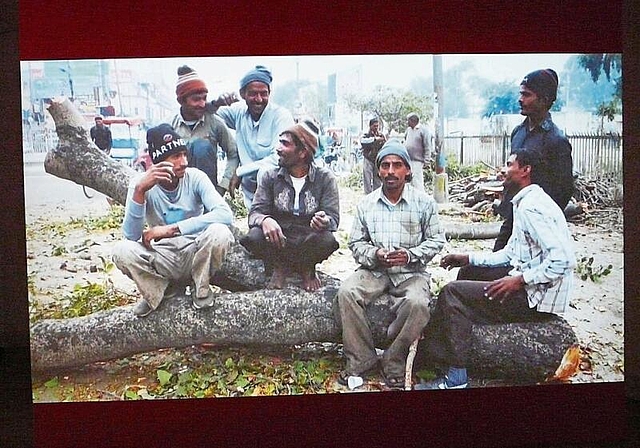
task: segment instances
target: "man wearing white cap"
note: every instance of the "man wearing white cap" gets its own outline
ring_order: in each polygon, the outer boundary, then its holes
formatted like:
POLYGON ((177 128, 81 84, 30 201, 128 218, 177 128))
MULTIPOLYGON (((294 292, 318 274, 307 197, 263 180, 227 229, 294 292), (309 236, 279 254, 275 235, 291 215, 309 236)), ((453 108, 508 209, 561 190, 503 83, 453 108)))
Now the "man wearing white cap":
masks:
POLYGON ((376 163, 383 187, 375 190, 363 198, 357 207, 348 244, 360 268, 341 284, 335 299, 336 316, 342 331, 346 368, 339 374, 338 383, 347 385, 349 376, 363 376, 378 369, 380 362, 386 385, 391 388, 403 388, 405 364, 410 344, 419 337, 429 318, 429 303, 431 295, 426 265, 444 246, 445 238, 438 219, 437 205, 432 197, 410 186, 411 177, 410 158, 405 147, 396 140, 388 140, 377 155, 376 163), (385 297, 390 298, 393 320, 389 326, 387 336, 389 345, 379 360, 366 313, 367 306, 385 297))
POLYGON ((303 290, 314 291, 322 287, 314 267, 328 257, 340 246, 333 235, 339 225, 339 198, 336 178, 328 168, 314 166, 313 159, 318 147, 318 128, 311 120, 302 120, 280 134, 278 150, 279 166, 265 171, 258 180, 258 185, 248 218, 250 230, 248 235, 239 242, 274 270, 268 286, 275 289, 283 288, 288 274, 295 271, 301 275, 303 290))

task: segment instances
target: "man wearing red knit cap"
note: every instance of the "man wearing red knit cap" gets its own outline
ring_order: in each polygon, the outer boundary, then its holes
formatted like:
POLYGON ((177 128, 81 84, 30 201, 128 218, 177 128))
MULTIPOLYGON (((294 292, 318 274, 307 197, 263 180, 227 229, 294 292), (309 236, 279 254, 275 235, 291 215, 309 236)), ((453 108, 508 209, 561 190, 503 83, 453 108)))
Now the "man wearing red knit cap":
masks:
POLYGON ((206 110, 207 95, 208 91, 205 83, 195 70, 185 65, 178 68, 178 78, 176 86, 176 94, 177 100, 180 105, 180 112, 171 120, 171 125, 182 138, 187 141, 189 166, 197 168, 205 172, 221 195, 228 191, 232 197, 235 189, 230 187, 239 161, 236 142, 221 118, 206 110), (218 146, 223 150, 226 156, 226 166, 222 180, 218 181, 218 146))

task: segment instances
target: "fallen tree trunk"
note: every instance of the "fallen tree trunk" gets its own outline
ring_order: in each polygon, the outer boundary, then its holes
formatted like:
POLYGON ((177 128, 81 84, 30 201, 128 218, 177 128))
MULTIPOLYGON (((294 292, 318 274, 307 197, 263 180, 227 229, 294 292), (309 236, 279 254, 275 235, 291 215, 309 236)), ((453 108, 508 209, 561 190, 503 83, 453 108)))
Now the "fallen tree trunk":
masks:
MULTIPOLYGON (((302 344, 309 342, 340 342, 340 331, 334 318, 332 302, 339 285, 338 279, 322 276, 323 288, 313 294, 296 287, 276 291, 264 290, 265 279, 261 261, 252 259, 244 248, 237 243, 232 246, 214 283, 233 292, 220 295, 213 309, 194 311, 186 297, 164 302, 159 310, 142 319, 135 318, 130 307, 122 307, 79 318, 59 320, 43 320, 32 326, 31 333, 32 370, 37 372, 72 368, 93 362, 126 357, 134 354, 170 347, 182 347, 204 343, 219 345, 240 345, 260 347, 302 344)), ((575 334, 563 319, 552 324, 521 324, 486 326, 475 328, 474 357, 471 368, 479 374, 495 377, 509 377, 515 375, 525 380, 540 381, 547 372, 555 370, 567 348, 575 341, 575 334)), ((83 119, 68 100, 52 102, 49 109, 56 123, 60 144, 46 156, 45 168, 48 173, 91 187, 124 204, 129 179, 135 172, 113 160, 89 143, 83 119)), ((386 343, 386 331, 390 323, 389 302, 382 300, 368 310, 375 341, 382 348, 386 343)), ((479 233, 479 226, 461 226, 470 238, 479 233)))
MULTIPOLYGON (((263 290, 220 294, 212 309, 194 310, 186 297, 169 300, 153 313, 141 319, 134 316, 129 305, 79 318, 56 320, 42 320, 31 328, 31 345, 32 367, 34 372, 68 369, 93 362, 120 358, 168 347, 182 347, 206 343, 222 346, 250 346, 258 351, 275 346, 289 346, 311 342, 341 342, 340 330, 334 318, 333 299, 339 286, 337 279, 323 277, 325 286, 315 293, 309 293, 295 286, 278 291, 263 290)), ((558 318, 546 323, 526 323, 478 326, 474 329, 473 356, 469 368, 476 376, 493 378, 514 378, 526 382, 539 382, 556 369, 568 347, 577 341, 573 332, 564 319, 558 318)), ((387 344, 386 333, 391 320, 390 301, 381 300, 367 310, 377 347, 385 348, 387 344)))

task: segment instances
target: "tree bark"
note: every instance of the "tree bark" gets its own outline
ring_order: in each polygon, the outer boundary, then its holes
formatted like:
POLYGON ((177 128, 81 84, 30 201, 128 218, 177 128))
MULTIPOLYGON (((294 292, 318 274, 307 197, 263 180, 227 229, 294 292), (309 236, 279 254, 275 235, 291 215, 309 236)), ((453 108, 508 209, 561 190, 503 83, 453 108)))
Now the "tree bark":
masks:
MULTIPOLYGON (((32 370, 37 372, 71 368, 98 361, 120 358, 161 348, 178 347, 208 343, 221 346, 238 345, 261 347, 302 344, 309 342, 341 342, 341 333, 336 323, 332 302, 339 286, 339 280, 322 275, 323 288, 311 294, 296 286, 277 291, 264 290, 265 278, 261 261, 253 259, 240 244, 234 243, 220 271, 213 280, 215 284, 234 292, 220 294, 212 309, 193 310, 189 298, 183 297, 163 302, 158 310, 141 319, 135 317, 128 306, 73 319, 42 320, 31 327, 32 370)), ((559 318, 550 324, 520 324, 485 326, 474 329, 474 358, 470 368, 478 374, 499 377, 517 376, 523 380, 539 381, 558 366, 566 349, 575 341, 574 333, 565 321, 559 318)), ((129 180, 135 171, 111 159, 89 142, 83 118, 67 99, 50 103, 49 110, 54 119, 59 139, 59 145, 47 154, 44 167, 48 173, 88 186, 124 204, 129 180)), ((390 301, 384 298, 367 309, 375 342, 382 348, 386 345, 386 331, 391 322, 390 301)), ((480 225, 467 225, 448 229, 448 235, 459 238, 473 238, 482 233, 480 225)), ((233 231, 239 237, 238 228, 233 231)))

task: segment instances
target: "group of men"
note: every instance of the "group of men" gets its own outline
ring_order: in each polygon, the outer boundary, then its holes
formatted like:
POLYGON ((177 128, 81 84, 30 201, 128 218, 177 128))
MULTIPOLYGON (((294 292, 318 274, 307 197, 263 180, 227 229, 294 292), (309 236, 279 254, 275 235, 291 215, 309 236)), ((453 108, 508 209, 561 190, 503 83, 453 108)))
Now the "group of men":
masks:
MULTIPOLYGON (((519 104, 526 119, 512 134, 512 153, 503 172, 505 197, 500 210, 506 218, 500 235, 506 243, 491 253, 446 254, 440 262, 445 268, 460 267, 458 279, 442 288, 433 311, 430 307, 432 296, 427 264, 441 252, 446 242, 434 199, 424 191, 421 168, 430 155, 429 135, 416 114, 410 114, 404 143, 383 137, 374 118, 362 141, 365 164, 365 196, 358 202, 348 243, 359 268, 341 284, 334 300, 335 320, 341 329, 346 365, 336 380, 346 386, 350 377, 380 372, 389 388, 404 388, 405 363, 410 344, 424 335, 420 348, 443 373, 433 382, 415 385, 420 389, 464 387, 472 324, 544 319, 566 311, 575 263, 569 231, 562 211, 572 194, 571 147, 548 115, 557 91, 558 77, 551 68, 531 72, 521 82, 519 104), (379 357, 365 310, 371 303, 386 299, 393 319, 387 330, 388 343, 379 357)), ((234 216, 222 196, 241 187, 248 214, 249 232, 239 240, 250 253, 264 261, 270 288, 282 289, 291 274, 299 274, 305 291, 315 291, 323 287, 315 268, 339 247, 334 235, 340 220, 337 180, 328 168, 316 166, 313 161, 319 146, 319 126, 311 119, 294 120, 287 110, 270 102, 272 75, 264 66, 256 66, 241 79, 239 92, 244 104, 230 93, 207 103, 208 88, 192 68, 179 67, 176 94, 181 111, 171 121, 148 130, 147 144, 154 166, 131 182, 125 206, 124 240, 116 246, 113 257, 115 264, 136 283, 142 297, 132 310, 137 317, 146 317, 166 300, 189 291, 195 309, 213 307, 215 296, 209 281, 220 267, 234 239, 229 227, 234 216), (217 181, 217 146, 227 154, 223 180, 217 181), (235 140, 227 129, 235 129, 235 140)))

